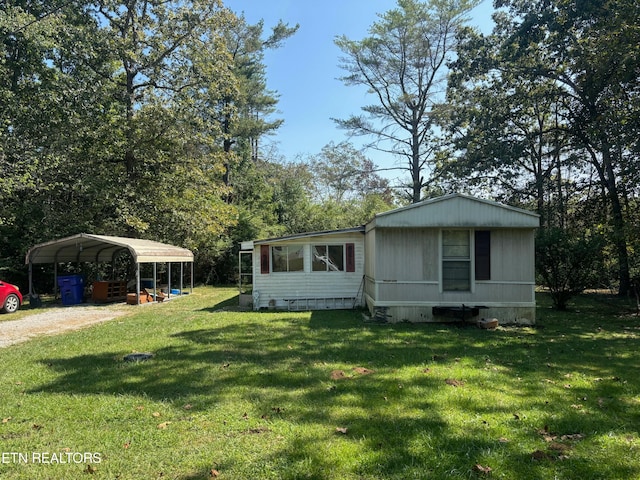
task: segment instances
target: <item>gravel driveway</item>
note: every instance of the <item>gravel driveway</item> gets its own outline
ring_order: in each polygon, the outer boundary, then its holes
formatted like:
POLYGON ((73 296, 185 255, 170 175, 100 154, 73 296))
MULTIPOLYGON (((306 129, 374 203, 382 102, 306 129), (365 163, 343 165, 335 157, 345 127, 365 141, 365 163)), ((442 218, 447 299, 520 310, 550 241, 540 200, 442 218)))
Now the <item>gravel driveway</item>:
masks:
POLYGON ((34 337, 44 335, 51 335, 82 328, 86 326, 110 320, 131 312, 131 307, 123 304, 115 305, 81 305, 62 307, 50 307, 44 312, 23 317, 17 320, 0 321, 0 348, 26 341, 34 337))

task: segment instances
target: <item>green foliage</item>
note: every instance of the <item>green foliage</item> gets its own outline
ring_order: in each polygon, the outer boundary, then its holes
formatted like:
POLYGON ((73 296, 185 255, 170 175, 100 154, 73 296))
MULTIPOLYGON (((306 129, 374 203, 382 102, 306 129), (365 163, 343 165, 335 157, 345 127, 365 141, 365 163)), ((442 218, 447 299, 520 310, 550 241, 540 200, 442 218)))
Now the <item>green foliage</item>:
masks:
POLYGON ((296 30, 280 23, 266 39, 261 39, 262 24, 251 26, 215 1, 147 1, 123 3, 114 1, 79 4, 64 2, 25 2, 18 0, 0 8, 0 173, 4 180, 0 184, 0 266, 16 273, 23 269, 24 252, 33 244, 83 231, 150 238, 186 246, 196 252, 197 270, 205 278, 215 278, 217 260, 236 241, 231 231, 238 222, 238 206, 228 203, 232 191, 223 182, 226 167, 237 157, 227 149, 230 138, 243 145, 278 127, 280 121, 263 121, 247 127, 249 120, 273 112, 278 97, 267 89, 262 55, 265 49, 277 47, 296 30), (232 39, 242 46, 232 51, 232 39))
POLYGON ((539 276, 542 280, 542 285, 548 288, 555 308, 565 310, 570 299, 581 293, 589 286, 598 286, 598 276, 602 271, 602 249, 604 245, 604 238, 598 235, 585 236, 557 228, 547 228, 539 230, 536 240, 536 269, 539 276))

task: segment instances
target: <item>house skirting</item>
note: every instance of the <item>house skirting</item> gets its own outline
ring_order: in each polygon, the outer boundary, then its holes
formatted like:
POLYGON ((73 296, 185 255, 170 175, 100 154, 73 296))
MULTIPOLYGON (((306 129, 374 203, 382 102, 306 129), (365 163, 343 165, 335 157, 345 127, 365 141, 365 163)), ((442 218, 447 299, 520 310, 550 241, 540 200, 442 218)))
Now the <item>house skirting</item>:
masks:
POLYGON ((483 319, 496 318, 501 325, 534 325, 536 316, 536 303, 489 303, 477 302, 472 305, 459 305, 430 302, 409 303, 403 302, 376 302, 370 296, 366 295, 366 303, 371 316, 379 320, 385 320, 390 323, 409 322, 415 323, 422 322, 449 322, 462 321, 464 316, 465 321, 471 321, 483 319), (451 310, 451 314, 444 314, 448 306, 451 310), (470 317, 471 312, 478 313, 477 317, 470 317), (436 307, 436 315, 434 315, 434 307, 436 307), (460 311, 460 317, 456 313, 460 311))

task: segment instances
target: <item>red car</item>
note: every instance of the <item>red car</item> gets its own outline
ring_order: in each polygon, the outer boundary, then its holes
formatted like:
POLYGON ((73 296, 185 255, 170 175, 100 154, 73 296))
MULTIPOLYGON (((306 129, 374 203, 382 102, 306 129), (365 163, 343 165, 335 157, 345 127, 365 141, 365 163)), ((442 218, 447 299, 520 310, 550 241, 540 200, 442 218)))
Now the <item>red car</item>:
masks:
POLYGON ((23 299, 18 287, 0 280, 0 311, 7 313, 14 313, 22 305, 23 299))

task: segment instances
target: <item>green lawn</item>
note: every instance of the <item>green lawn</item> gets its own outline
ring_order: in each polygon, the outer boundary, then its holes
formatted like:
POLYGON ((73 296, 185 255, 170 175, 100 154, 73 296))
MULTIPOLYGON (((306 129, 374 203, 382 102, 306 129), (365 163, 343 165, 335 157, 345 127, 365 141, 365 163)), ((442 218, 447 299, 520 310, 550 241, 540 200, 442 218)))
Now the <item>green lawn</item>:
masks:
POLYGON ((188 297, 162 304, 132 308, 132 314, 78 332, 39 339, 0 350, 0 479, 45 479, 103 478, 108 479, 443 479, 447 478, 562 479, 640 479, 640 321, 625 301, 594 295, 581 297, 569 313, 550 311, 548 297, 540 295, 537 328, 504 328, 494 331, 448 325, 382 325, 363 322, 360 312, 262 313, 223 311, 237 293, 234 289, 198 288, 188 297), (134 351, 155 353, 152 361, 127 364, 122 356, 134 351))

